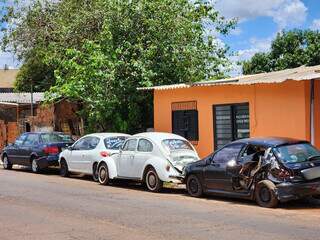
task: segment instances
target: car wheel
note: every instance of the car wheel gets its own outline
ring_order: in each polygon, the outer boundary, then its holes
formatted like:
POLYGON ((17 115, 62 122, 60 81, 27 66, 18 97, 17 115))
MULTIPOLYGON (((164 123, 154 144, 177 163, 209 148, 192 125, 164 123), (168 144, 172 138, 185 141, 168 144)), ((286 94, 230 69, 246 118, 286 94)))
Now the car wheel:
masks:
POLYGON ((270 181, 266 180, 262 180, 264 181, 260 181, 256 186, 255 193, 255 199, 259 206, 267 208, 274 208, 278 206, 279 201, 276 194, 275 190, 276 186, 270 181))
POLYGON ((68 177, 69 176, 69 172, 67 162, 65 160, 61 160, 60 163, 60 176, 64 177, 68 177))
POLYGON ((93 170, 92 168, 93 173, 92 176, 94 181, 97 182, 99 181, 98 169, 98 165, 96 162, 93 166, 93 170))
POLYGON ((98 171, 98 180, 101 185, 107 185, 109 181, 109 177, 107 164, 105 163, 103 163, 99 166, 98 171))
POLYGON ((147 187, 149 191, 154 192, 158 192, 162 189, 163 185, 163 183, 159 178, 154 168, 152 167, 150 167, 147 171, 147 172, 145 176, 145 182, 147 187))
POLYGON ((8 155, 4 155, 3 160, 3 168, 7 170, 8 170, 12 169, 12 165, 7 156, 8 155))
POLYGON ((34 157, 31 161, 31 168, 33 173, 38 173, 40 169, 38 165, 38 163, 36 159, 34 157))
POLYGON ((203 194, 203 189, 200 181, 196 175, 190 175, 189 177, 188 175, 186 187, 188 192, 190 196, 195 197, 201 197, 203 194))

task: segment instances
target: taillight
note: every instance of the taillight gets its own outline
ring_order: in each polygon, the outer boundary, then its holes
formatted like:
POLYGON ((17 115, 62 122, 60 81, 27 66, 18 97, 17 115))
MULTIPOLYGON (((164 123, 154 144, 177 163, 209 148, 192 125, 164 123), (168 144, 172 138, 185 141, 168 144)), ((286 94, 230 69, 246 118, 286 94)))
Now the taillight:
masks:
POLYGON ((101 153, 100 151, 100 155, 103 157, 107 157, 110 156, 109 152, 103 151, 101 153))
POLYGON ((55 154, 59 153, 59 148, 56 146, 48 146, 46 147, 45 147, 43 151, 44 151, 45 154, 55 154))
POLYGON ((278 175, 279 178, 282 179, 289 179, 291 176, 290 172, 284 169, 281 169, 278 175))

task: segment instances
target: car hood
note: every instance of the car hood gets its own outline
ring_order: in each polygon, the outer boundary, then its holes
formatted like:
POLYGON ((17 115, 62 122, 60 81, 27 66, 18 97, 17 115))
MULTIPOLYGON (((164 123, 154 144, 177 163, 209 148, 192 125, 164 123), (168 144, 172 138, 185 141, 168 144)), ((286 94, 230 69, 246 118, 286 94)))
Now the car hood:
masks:
POLYGON ((183 170, 188 164, 193 163, 198 161, 199 159, 198 155, 195 152, 191 151, 178 151, 176 152, 171 152, 170 155, 170 161, 173 166, 179 171, 182 172, 183 170))

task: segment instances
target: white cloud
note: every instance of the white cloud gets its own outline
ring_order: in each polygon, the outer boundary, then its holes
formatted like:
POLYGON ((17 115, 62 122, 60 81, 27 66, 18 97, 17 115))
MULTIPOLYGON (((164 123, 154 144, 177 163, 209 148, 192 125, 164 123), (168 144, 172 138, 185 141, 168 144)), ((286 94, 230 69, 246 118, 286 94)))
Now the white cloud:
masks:
POLYGON ((320 19, 314 19, 310 28, 313 30, 320 30, 320 19))
POLYGON ((216 5, 217 9, 220 11, 222 15, 228 18, 238 18, 240 22, 246 21, 247 20, 265 16, 267 17, 271 17, 276 24, 277 24, 279 29, 282 29, 286 27, 292 27, 299 26, 305 22, 307 13, 307 8, 301 0, 240 0, 217 0, 216 5))
POLYGON ((247 60, 251 59, 253 55, 259 52, 266 52, 270 50, 271 45, 273 38, 274 37, 270 37, 268 38, 252 38, 249 40, 250 44, 250 48, 240 50, 233 56, 230 59, 233 65, 233 71, 229 73, 233 76, 241 75, 242 73, 242 67, 236 63, 247 60))

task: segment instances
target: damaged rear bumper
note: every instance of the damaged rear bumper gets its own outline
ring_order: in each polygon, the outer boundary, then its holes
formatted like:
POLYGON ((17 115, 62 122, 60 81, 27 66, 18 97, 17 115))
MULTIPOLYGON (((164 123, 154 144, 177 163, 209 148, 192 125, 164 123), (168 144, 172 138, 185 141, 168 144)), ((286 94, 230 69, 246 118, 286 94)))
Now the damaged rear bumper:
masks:
POLYGON ((282 183, 278 184, 276 190, 279 201, 284 202, 292 200, 300 199, 304 197, 315 195, 319 195, 320 193, 320 181, 315 181, 317 182, 297 183, 289 183, 291 182, 282 183))

